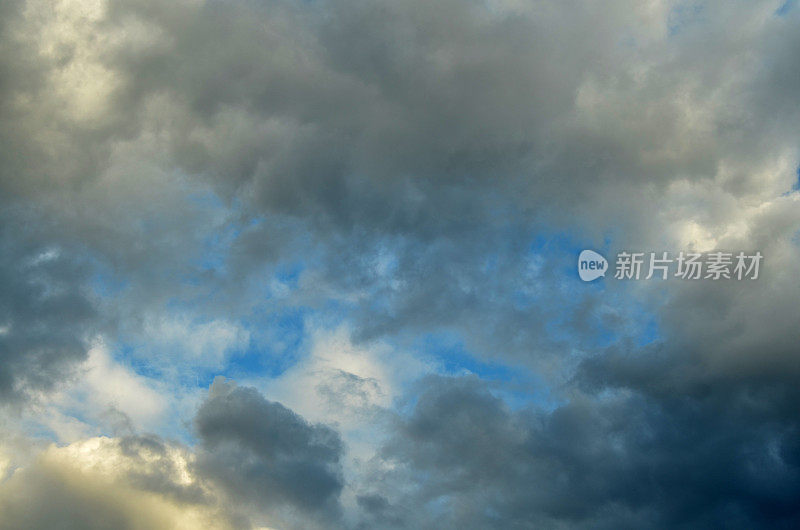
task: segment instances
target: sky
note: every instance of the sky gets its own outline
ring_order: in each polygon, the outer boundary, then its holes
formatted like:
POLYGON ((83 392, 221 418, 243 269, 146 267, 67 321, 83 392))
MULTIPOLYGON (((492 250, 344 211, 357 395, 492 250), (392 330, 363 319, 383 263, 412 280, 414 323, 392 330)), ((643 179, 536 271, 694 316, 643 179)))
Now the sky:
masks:
POLYGON ((6 0, 0 3, 0 527, 11 529, 455 529, 796 528, 800 524, 800 8, 793 1, 351 0, 6 0), (762 254, 758 279, 620 279, 611 273, 620 252, 719 252, 762 254), (576 262, 583 249, 595 250, 610 262, 606 277, 582 282, 576 262))

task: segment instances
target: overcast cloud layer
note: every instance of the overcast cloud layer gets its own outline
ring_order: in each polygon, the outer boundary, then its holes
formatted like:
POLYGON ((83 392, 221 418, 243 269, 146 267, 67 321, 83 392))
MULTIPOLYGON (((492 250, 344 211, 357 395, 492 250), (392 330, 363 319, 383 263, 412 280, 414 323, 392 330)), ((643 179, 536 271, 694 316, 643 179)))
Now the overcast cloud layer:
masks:
POLYGON ((800 10, 793 1, 540 1, 6 0, 0 11, 0 528, 173 529, 795 528, 800 526, 800 169, 800 10), (584 285, 575 273, 575 259, 585 247, 612 257, 619 251, 760 251, 765 259, 756 281, 621 281, 610 278, 584 285))

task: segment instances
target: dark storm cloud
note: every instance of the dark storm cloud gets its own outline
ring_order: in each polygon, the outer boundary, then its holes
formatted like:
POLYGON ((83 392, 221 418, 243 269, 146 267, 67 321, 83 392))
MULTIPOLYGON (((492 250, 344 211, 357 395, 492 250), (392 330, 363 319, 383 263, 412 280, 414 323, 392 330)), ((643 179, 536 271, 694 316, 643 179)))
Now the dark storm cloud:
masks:
POLYGON ((204 475, 219 483, 239 502, 249 502, 260 511, 269 512, 286 505, 311 514, 324 514, 329 518, 337 517, 339 495, 343 486, 340 463, 343 451, 343 445, 338 433, 325 426, 310 424, 297 414, 278 403, 268 401, 253 388, 240 387, 220 379, 214 382, 208 399, 202 404, 194 421, 202 443, 198 465, 204 475))
MULTIPOLYGON (((75 257, 78 249, 120 276, 126 294, 102 307, 134 328, 148 309, 213 293, 197 311, 238 316, 251 310, 246 283, 276 262, 305 262, 294 302, 319 308, 325 296, 351 301, 358 337, 368 339, 441 330, 455 331, 475 353, 546 369, 563 403, 551 411, 512 408, 473 379, 435 379, 424 382, 412 413, 398 418, 382 457, 392 465, 355 480, 364 527, 437 528, 797 527, 799 490, 797 320, 797 193, 783 196, 796 182, 798 131, 798 15, 774 16, 779 2, 707 2, 694 11, 682 3, 444 2, 179 2, 119 0, 100 10, 83 3, 5 2, 0 7, 0 371, 0 391, 6 399, 50 387, 85 355, 86 340, 96 328, 93 303, 84 291, 91 268, 75 257), (719 248, 763 250, 767 265, 759 282, 649 285, 634 293, 609 282, 603 295, 577 290, 563 263, 569 251, 544 245, 532 256, 531 243, 542 230, 570 239, 645 247, 691 242, 694 237, 666 232, 683 222, 694 221, 719 248), (236 234, 223 270, 200 271, 205 241, 223 228, 236 234), (626 330, 642 305, 652 311, 662 337, 651 345, 637 348, 626 330), (607 349, 592 341, 606 331, 618 341, 607 349), (230 217, 216 220, 209 204, 230 217)), ((251 389, 218 383, 196 417, 199 473, 238 502, 276 513, 290 527, 339 520, 343 448, 337 432, 308 422, 251 389)), ((62 472, 60 461, 16 476, 3 492, 15 527, 51 527, 69 512, 78 526, 169 527, 170 516, 146 513, 122 494, 62 472)), ((183 507, 207 498, 167 476, 176 471, 165 462, 159 471, 126 475, 125 487, 162 494, 183 507)), ((130 439, 110 453, 162 455, 165 447, 130 439)), ((342 388, 371 389, 366 379, 325 386, 322 393, 342 388)))
POLYGON ((0 10, 0 160, 0 329, 0 400, 16 401, 37 391, 49 389, 71 371, 75 362, 83 359, 94 325, 94 307, 83 286, 89 270, 76 255, 74 245, 63 245, 56 235, 48 211, 19 199, 40 186, 49 187, 61 177, 69 179, 74 171, 90 175, 88 149, 78 157, 77 150, 57 153, 62 146, 53 134, 48 140, 48 127, 58 128, 59 124, 47 121, 45 109, 36 118, 24 102, 36 99, 42 107, 47 106, 37 96, 44 92, 48 66, 42 62, 25 34, 21 13, 24 2, 4 2, 0 10))
POLYGON ((40 390, 50 390, 56 382, 69 375, 73 364, 85 357, 92 331, 97 327, 95 306, 84 287, 88 270, 72 249, 64 248, 45 236, 33 220, 38 219, 37 212, 19 206, 12 208, 7 206, 0 216, 0 330, 0 399, 16 401, 40 390))
MULTIPOLYGON (((493 11, 480 3, 448 2, 434 4, 415 2, 308 4, 265 3, 207 4, 182 8, 150 2, 114 3, 108 18, 113 27, 134 16, 167 37, 165 46, 113 50, 105 60, 129 80, 117 95, 126 106, 141 106, 158 93, 175 99, 172 122, 164 132, 177 164, 210 177, 229 192, 244 186, 249 203, 257 210, 310 217, 319 230, 366 228, 384 233, 408 233, 429 238, 443 234, 463 232, 486 221, 511 189, 521 193, 524 205, 545 206, 555 196, 569 202, 582 188, 563 189, 565 180, 591 188, 586 169, 551 167, 550 156, 574 113, 576 93, 588 77, 622 69, 615 62, 630 59, 618 45, 618 33, 635 30, 636 17, 621 4, 602 9, 584 6, 566 12, 546 2, 529 10, 493 11)), ((563 158, 580 159, 580 151, 594 149, 584 137, 563 158)), ((638 153, 635 144, 616 142, 608 147, 638 153)), ((664 114, 678 103, 664 97, 664 114)), ((610 162, 631 158, 602 154, 610 162)))
MULTIPOLYGON (((121 107, 143 107, 157 96, 174 97, 170 123, 160 123, 176 164, 211 178, 230 193, 243 186, 252 208, 314 218, 319 230, 365 228, 431 237, 467 229, 488 219, 500 204, 548 210, 555 198, 559 205, 581 205, 601 188, 714 177, 722 159, 761 161, 775 152, 760 139, 767 135, 781 147, 790 139, 775 137, 773 121, 785 123, 787 117, 757 98, 765 90, 760 76, 773 69, 745 60, 745 53, 760 55, 773 51, 766 27, 788 32, 797 21, 766 20, 767 4, 730 8, 713 2, 705 8, 719 18, 719 24, 687 23, 673 39, 664 39, 670 6, 647 8, 624 2, 559 9, 561 3, 543 2, 511 9, 474 2, 344 2, 326 4, 255 3, 176 5, 153 2, 113 2, 105 27, 120 31, 132 17, 162 37, 150 45, 108 50, 102 61, 126 80, 115 96, 121 107), (740 24, 739 37, 726 35, 725 26, 740 24), (735 138, 726 132, 734 126, 744 134, 735 138)), ((774 77, 787 78, 782 68, 775 68, 774 77)))
MULTIPOLYGON (((385 447, 383 455, 393 466, 374 483, 380 486, 360 496, 367 527, 430 528, 682 528, 710 527, 743 528, 792 528, 800 519, 796 501, 800 492, 800 446, 797 442, 798 419, 764 409, 765 402, 748 399, 735 387, 720 385, 717 393, 695 396, 679 393, 655 397, 638 388, 616 387, 607 395, 574 395, 571 401, 549 412, 535 409, 513 410, 476 378, 436 379, 427 380, 411 413, 398 419, 394 439, 385 447)), ((785 404, 797 399, 796 390, 780 396, 785 404)))

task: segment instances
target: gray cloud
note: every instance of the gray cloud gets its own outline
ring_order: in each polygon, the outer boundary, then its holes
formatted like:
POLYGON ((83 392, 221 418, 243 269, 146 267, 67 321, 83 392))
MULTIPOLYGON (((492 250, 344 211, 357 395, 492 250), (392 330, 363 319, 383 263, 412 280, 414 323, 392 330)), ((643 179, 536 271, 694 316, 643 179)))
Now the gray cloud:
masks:
POLYGON ((209 398, 201 406, 194 421, 203 447, 198 463, 202 473, 219 483, 239 502, 249 502, 259 510, 276 515, 282 506, 287 505, 313 516, 320 515, 335 519, 338 511, 338 498, 343 486, 340 463, 344 447, 338 433, 325 426, 309 424, 301 417, 278 403, 268 401, 253 388, 238 387, 219 378, 212 386, 209 398))
MULTIPOLYGON (((19 166, 3 180, 17 192, 43 200, 52 185, 75 206, 48 199, 69 237, 84 243, 132 285, 125 302, 114 306, 135 329, 136 316, 173 298, 198 298, 208 292, 220 293, 202 311, 248 313, 253 303, 242 286, 277 261, 315 261, 299 303, 320 303, 320 293, 370 293, 357 316, 362 337, 457 327, 476 352, 518 360, 563 346, 532 323, 552 319, 536 296, 514 308, 502 301, 526 273, 529 241, 537 232, 571 230, 578 240, 603 241, 611 230, 631 244, 659 242, 681 199, 667 193, 676 183, 712 183, 729 194, 728 206, 764 198, 763 172, 796 144, 796 115, 788 104, 794 85, 790 74, 796 16, 776 17, 771 2, 736 6, 709 1, 696 17, 679 5, 624 2, 564 9, 560 3, 510 4, 395 2, 174 4, 139 1, 110 3, 96 15, 78 16, 65 7, 55 16, 9 15, 25 32, 6 30, 3 38, 19 50, 2 63, 13 74, 4 86, 9 140, 31 147, 2 155, 19 166), (222 227, 185 198, 193 192, 218 193, 232 229, 238 230, 220 270, 198 271, 204 238, 222 227), (388 274, 375 274, 375 263, 385 254, 397 263, 388 274), (69 81, 84 70, 94 83, 75 87, 69 81), (197 280, 193 288, 172 281, 188 274, 197 280), (28 113, 30 94, 47 103, 28 113), (486 264, 491 255, 500 270, 486 264), (723 29, 740 27, 736 36, 723 29)), ((717 191, 695 204, 713 231, 735 220, 729 208, 715 208, 717 191)), ((555 289, 540 298, 566 300, 562 289, 555 289)), ((770 176, 770 190, 786 177, 770 176)), ((535 280, 541 285, 553 285, 545 275, 535 280)))
POLYGON ((121 528, 142 529, 193 528, 243 528, 262 527, 261 523, 290 528, 321 528, 342 527, 339 498, 344 483, 340 463, 344 448, 338 433, 327 427, 309 424, 299 415, 277 403, 268 401, 253 388, 239 387, 220 378, 215 381, 194 419, 201 443, 193 449, 154 435, 127 435, 114 438, 103 437, 80 440, 61 447, 51 446, 40 452, 36 459, 18 469, 0 485, 0 525, 4 528, 121 528))
MULTIPOLYGON (((797 523, 797 332, 797 192, 785 195, 797 181, 798 12, 775 16, 779 2, 614 2, 568 5, 560 2, 168 2, 115 0, 97 11, 82 3, 6 2, 0 8, 0 323, 0 393, 6 401, 51 388, 84 357, 88 339, 100 328, 119 339, 142 335, 142 321, 178 301, 205 318, 250 316, 265 296, 251 286, 281 263, 303 263, 303 271, 285 304, 320 309, 330 297, 342 301, 360 339, 391 338, 406 346, 425 332, 452 331, 472 354, 538 369, 566 403, 554 411, 514 410, 473 381, 428 381, 411 416, 399 418, 384 458, 399 464, 399 471, 364 478, 357 501, 367 526, 490 527, 787 526, 797 523), (602 294, 582 289, 565 274, 578 243, 665 249, 704 241, 718 248, 763 250, 766 267, 759 282, 650 285, 639 290, 610 282, 602 294), (635 346, 641 306, 658 325, 659 337, 648 347, 635 346), (90 295, 93 275, 101 269, 120 285, 105 297, 90 295), (209 241, 224 233, 230 240, 209 252, 209 241), (558 235, 539 246, 541 233, 558 235)), ((311 424, 252 390, 219 385, 198 413, 199 469, 236 499, 276 510, 292 525, 292 509, 338 520, 343 445, 333 430, 311 424)), ((41 469, 14 480, 70 505, 72 490, 41 469)), ((50 524, 52 512, 14 512, 31 527, 50 524)), ((87 511, 81 524, 92 527, 94 513, 125 526, 115 513, 87 511)), ((321 389, 333 393, 353 384, 345 380, 321 389)), ((161 480, 148 475, 136 487, 148 488, 161 480)))
POLYGON ((108 16, 112 28, 133 17, 167 37, 162 44, 112 52, 105 59, 129 80, 120 94, 130 106, 153 106, 171 116, 168 126, 160 123, 172 163, 206 179, 224 196, 239 198, 247 215, 265 218, 232 245, 236 279, 274 259, 314 259, 304 303, 324 292, 368 292, 356 315, 362 337, 457 327, 474 350, 519 361, 564 347, 537 324, 554 319, 550 308, 542 310, 541 300, 580 300, 583 294, 553 287, 561 262, 545 264, 558 269, 535 280, 550 291, 512 308, 506 301, 526 274, 529 241, 537 231, 573 229, 577 239, 603 240, 614 229, 622 245, 664 245, 664 225, 694 218, 718 233, 737 220, 731 209, 775 196, 791 186, 791 171, 775 174, 774 160, 796 150, 796 113, 780 110, 793 85, 785 73, 793 40, 777 42, 771 31, 788 32, 797 19, 776 17, 770 3, 733 7, 720 3, 704 4, 703 16, 692 17, 670 3, 646 9, 622 2, 603 7, 577 6, 568 12, 549 3, 503 8, 458 2, 370 4, 347 2, 333 5, 237 4, 223 9, 214 4, 191 8, 189 16, 176 16, 172 7, 155 3, 114 4, 108 16), (694 195, 696 212, 683 215, 675 187, 709 185, 707 196, 694 195), (375 274, 375 264, 385 255, 395 264, 387 275, 375 274), (728 26, 741 27, 737 37, 723 30, 728 26), (297 223, 288 238, 286 218, 297 223))
MULTIPOLYGON (((684 391, 655 396, 636 386, 615 386, 607 395, 574 395, 572 401, 549 412, 535 409, 513 410, 476 378, 440 379, 427 380, 410 415, 398 417, 394 438, 386 445, 382 457, 392 464, 377 487, 359 498, 367 518, 366 526, 409 528, 671 528, 719 526, 734 528, 789 528, 797 524, 798 467, 797 420, 763 408, 767 404, 734 385, 717 384, 706 395, 687 395, 684 391)), ((786 405, 797 398, 787 387, 782 395, 786 405)))
POLYGON ((32 221, 37 215, 37 211, 18 205, 4 208, 0 222, 0 339, 0 397, 5 401, 16 401, 38 390, 48 390, 69 372, 73 363, 84 358, 92 330, 97 328, 96 310, 92 299, 84 287, 88 274, 87 267, 72 249, 63 247, 32 221))

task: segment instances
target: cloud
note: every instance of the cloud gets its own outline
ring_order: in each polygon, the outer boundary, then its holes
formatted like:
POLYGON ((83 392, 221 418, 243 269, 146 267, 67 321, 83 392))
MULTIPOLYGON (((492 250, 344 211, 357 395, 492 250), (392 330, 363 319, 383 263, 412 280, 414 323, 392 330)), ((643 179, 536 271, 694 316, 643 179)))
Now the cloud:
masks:
POLYGON ((345 326, 330 331, 310 324, 312 331, 309 338, 308 353, 299 361, 279 376, 266 381, 259 381, 264 391, 314 421, 323 421, 335 424, 342 429, 363 427, 363 419, 381 409, 391 406, 393 399, 400 397, 406 385, 430 370, 429 362, 401 349, 382 343, 357 343, 352 340, 352 331, 345 326))
MULTIPOLYGON (((797 523, 797 381, 797 215, 799 18, 776 2, 604 2, 439 1, 237 2, 140 0, 12 1, 0 8, 0 400, 32 409, 88 367, 78 382, 91 404, 114 402, 106 423, 133 430, 162 410, 150 382, 110 360, 128 349, 144 369, 179 364, 189 380, 230 368, 232 350, 302 350, 307 329, 263 333, 258 327, 282 311, 310 313, 331 329, 349 329, 354 343, 324 336, 306 359, 259 386, 312 421, 339 420, 343 433, 307 420, 255 390, 218 381, 198 411, 195 484, 212 489, 263 522, 299 526, 341 524, 360 518, 366 527, 553 527, 790 526, 797 523), (760 281, 580 285, 564 272, 580 248, 762 250, 766 262, 760 281), (411 390, 405 384, 431 367, 418 359, 405 372, 399 351, 419 353, 420 338, 439 333, 454 337, 468 354, 537 373, 554 401, 539 409, 530 389, 508 381, 430 378, 411 390), (347 465, 344 441, 385 447, 369 466, 347 465), (387 416, 395 419, 381 444, 376 439, 387 416), (99 336, 109 351, 91 350, 99 336)), ((66 461, 79 444, 53 450, 1 486, 12 526, 51 526, 54 510, 34 510, 24 497, 73 515, 77 526, 101 525, 100 516, 120 525, 166 526, 185 517, 210 517, 206 501, 188 494, 171 471, 147 472, 143 483, 132 478, 128 462, 121 437, 86 450, 127 470, 116 473, 66 461), (147 509, 133 511, 126 495, 147 509)), ((71 439, 87 436, 79 413, 56 416, 71 439)))
POLYGON ((109 424, 112 433, 132 433, 144 430, 150 430, 164 423, 167 410, 167 401, 163 386, 156 381, 137 374, 129 367, 114 359, 104 343, 96 343, 88 352, 86 360, 76 367, 76 376, 62 384, 57 392, 40 396, 42 403, 38 406, 36 419, 52 429, 60 441, 71 441, 102 432, 102 427, 109 424), (83 421, 76 422, 76 417, 83 421))
POLYGON ((175 529, 276 527, 330 528, 341 516, 338 498, 344 485, 339 462, 344 448, 337 432, 325 426, 312 424, 279 403, 268 401, 253 388, 241 387, 218 377, 194 418, 200 443, 193 448, 152 435, 82 438, 61 446, 51 445, 20 460, 19 439, 3 439, 0 463, 6 479, 0 484, 0 525, 4 528, 90 528, 175 529))
POLYGON ((770 200, 793 185, 792 163, 777 168, 774 160, 796 161, 796 115, 786 103, 794 82, 788 75, 796 18, 776 16, 769 1, 733 8, 719 2, 703 3, 702 15, 670 2, 623 2, 564 10, 558 2, 426 3, 229 3, 95 2, 61 3, 52 13, 36 2, 27 10, 8 8, 16 25, 29 31, 7 31, 3 38, 22 52, 5 59, 6 68, 21 72, 4 85, 9 120, 23 124, 6 132, 23 154, 3 156, 20 167, 6 181, 16 193, 45 203, 72 239, 84 242, 95 258, 119 271, 129 286, 113 310, 131 328, 144 310, 177 298, 191 304, 209 320, 249 313, 259 300, 250 286, 276 262, 310 261, 291 303, 324 304, 326 296, 357 301, 353 322, 362 338, 456 327, 476 353, 540 366, 554 363, 563 344, 546 329, 553 316, 541 307, 543 299, 578 300, 584 294, 556 288, 561 256, 549 256, 538 283, 551 290, 510 305, 528 268, 530 241, 537 233, 569 231, 581 240, 602 241, 612 233, 630 245, 662 243, 666 235, 689 226, 709 242, 741 222, 732 211, 770 200), (214 267, 198 266, 209 239, 231 228, 236 235, 218 248, 214 267), (686 187, 700 212, 687 226, 686 187), (208 194, 215 207, 198 208, 196 193, 208 194), (46 103, 31 113, 30 93, 46 103), (80 74, 93 81, 82 85, 69 81, 80 74), (736 37, 723 28, 740 27, 736 37))
POLYGON ((57 241, 47 237, 45 231, 29 224, 36 215, 35 210, 19 207, 3 209, 0 222, 0 320, 0 400, 17 402, 40 390, 49 390, 77 363, 85 357, 91 335, 97 328, 97 316, 93 301, 82 287, 88 272, 79 258, 69 249, 62 248, 57 241))
POLYGON ((197 479, 191 469, 191 455, 183 448, 170 445, 151 437, 130 437, 121 439, 91 438, 62 447, 51 447, 44 451, 31 466, 18 470, 0 486, 0 522, 4 528, 14 529, 49 528, 91 529, 112 528, 147 529, 188 529, 200 528, 229 529, 242 527, 235 519, 211 504, 208 490, 197 479))
MULTIPOLYGON (((742 396, 732 401, 729 397, 737 392, 692 396, 681 393, 655 397, 633 388, 599 396, 575 395, 570 402, 549 412, 530 408, 514 410, 476 378, 432 378, 422 383, 416 404, 407 416, 401 415, 375 469, 375 486, 359 496, 367 527, 508 528, 623 528, 634 527, 665 528, 724 525, 733 528, 790 528, 800 518, 793 500, 798 493, 797 420, 766 414, 765 403, 742 396)), ((786 394, 786 404, 797 397, 786 394)))
MULTIPOLYGON (((196 366, 209 366, 217 368, 223 365, 226 357, 233 351, 245 349, 250 338, 248 331, 233 323, 222 320, 214 320, 207 322, 192 322, 185 318, 172 318, 168 316, 162 319, 150 318, 145 320, 142 332, 149 347, 159 353, 170 352, 170 360, 183 356, 196 366)), ((165 370, 171 367, 165 366, 165 370)))
POLYGON ((291 517, 293 509, 313 518, 323 516, 336 519, 338 511, 338 498, 343 486, 340 464, 343 447, 338 433, 322 425, 313 425, 279 403, 268 401, 253 388, 239 387, 218 377, 212 386, 208 398, 201 406, 195 419, 196 428, 202 444, 198 465, 202 473, 220 484, 238 502, 249 503, 259 511, 270 513, 271 517, 291 517))

